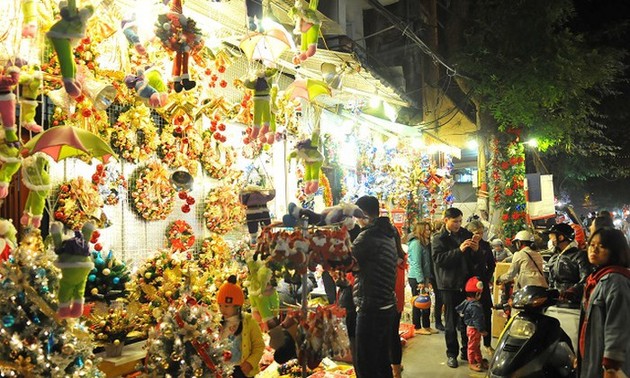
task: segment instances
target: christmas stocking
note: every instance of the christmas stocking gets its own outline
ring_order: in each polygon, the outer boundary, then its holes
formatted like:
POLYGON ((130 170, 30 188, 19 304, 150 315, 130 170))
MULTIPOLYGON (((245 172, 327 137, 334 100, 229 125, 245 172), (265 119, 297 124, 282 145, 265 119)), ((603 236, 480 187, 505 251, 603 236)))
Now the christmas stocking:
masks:
POLYGON ((93 6, 89 5, 79 10, 76 7, 76 0, 60 1, 61 15, 61 20, 54 24, 47 33, 47 37, 49 38, 57 55, 61 70, 64 86, 67 93, 74 98, 78 97, 81 93, 81 85, 76 79, 76 66, 72 51, 72 43, 85 36, 87 20, 91 17, 94 12, 93 6))

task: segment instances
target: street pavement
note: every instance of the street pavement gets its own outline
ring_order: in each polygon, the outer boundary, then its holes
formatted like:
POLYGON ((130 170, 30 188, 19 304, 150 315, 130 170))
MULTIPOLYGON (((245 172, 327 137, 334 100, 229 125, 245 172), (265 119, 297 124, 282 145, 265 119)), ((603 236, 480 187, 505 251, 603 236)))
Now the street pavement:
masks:
MULTIPOLYGON (((407 344, 403 347, 403 370, 402 377, 407 378, 425 377, 436 378, 445 378, 484 377, 486 373, 474 372, 470 370, 466 361, 458 360, 460 366, 456 369, 450 368, 446 365, 446 350, 444 336, 444 332, 438 334, 428 335, 416 335, 408 340, 407 344)), ((496 345, 497 339, 493 338, 492 346, 496 345)), ((485 359, 490 357, 484 354, 485 359)))

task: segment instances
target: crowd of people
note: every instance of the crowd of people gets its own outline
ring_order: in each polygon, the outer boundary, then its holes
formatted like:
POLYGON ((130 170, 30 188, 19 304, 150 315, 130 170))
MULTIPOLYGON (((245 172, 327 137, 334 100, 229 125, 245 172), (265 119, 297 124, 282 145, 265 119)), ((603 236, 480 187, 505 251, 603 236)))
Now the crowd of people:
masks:
POLYGON ((431 310, 427 308, 412 308, 412 321, 417 334, 429 336, 443 330, 448 368, 458 368, 458 359, 467 360, 472 371, 485 371, 489 362, 481 356, 482 347, 488 356, 494 352, 491 343, 491 316, 493 305, 489 289, 495 284, 506 285, 514 292, 530 284, 559 291, 558 307, 575 311, 576 315, 557 319, 570 337, 579 363, 579 377, 619 377, 630 374, 630 329, 622 320, 630 311, 630 250, 624 233, 614 228, 612 220, 603 215, 594 218, 587 232, 582 233, 584 240, 576 240, 576 229, 567 223, 556 223, 545 231, 552 254, 546 263, 537 247, 540 243, 531 230, 522 230, 510 238, 512 250, 501 239, 483 240, 487 225, 479 219, 473 219, 463 226, 463 214, 458 208, 448 208, 439 224, 423 220, 414 225, 407 236, 407 254, 402 250, 400 236, 387 217, 379 216, 379 203, 375 197, 363 197, 356 202, 368 217, 361 221, 361 230, 353 244, 353 254, 357 262, 354 273, 354 302, 357 312, 355 329, 356 345, 353 362, 358 377, 401 377, 400 343, 398 337, 403 292, 400 287, 407 266, 407 282, 414 297, 430 291, 434 294, 434 328, 431 327, 431 310), (495 277, 496 262, 511 262, 509 270, 499 277, 495 277))
MULTIPOLYGON (((445 343, 446 366, 458 369, 459 359, 468 361, 469 370, 480 372, 488 369, 488 362, 482 355, 492 355, 491 320, 493 305, 489 289, 494 285, 507 285, 514 292, 531 285, 559 290, 559 307, 575 313, 574 317, 558 318, 563 329, 570 336, 576 353, 580 377, 620 377, 630 374, 630 329, 625 322, 630 306, 630 248, 623 232, 614 228, 612 220, 603 215, 594 218, 584 242, 586 249, 579 248, 574 227, 564 223, 554 224, 543 233, 549 238, 553 253, 546 263, 538 250, 536 236, 529 230, 522 230, 510 238, 512 250, 500 239, 484 240, 488 225, 479 219, 473 219, 463 226, 463 212, 456 208, 448 208, 439 224, 426 221, 417 222, 406 236, 407 251, 403 246, 401 236, 388 217, 381 215, 381 207, 377 198, 365 195, 355 202, 366 217, 357 219, 357 226, 351 231, 352 253, 355 260, 352 271, 341 277, 328 277, 337 287, 327 285, 328 297, 335 300, 347 310, 346 321, 352 354, 351 358, 357 378, 400 378, 402 370, 402 349, 399 333, 400 324, 405 302, 405 286, 409 286, 414 297, 432 292, 434 296, 434 329, 431 325, 431 307, 413 308, 412 321, 417 334, 429 336, 443 331, 445 343), (500 276, 495 276, 496 263, 506 261, 511 263, 508 271, 500 276)), ((238 362, 233 377, 251 377, 256 374, 264 346, 260 325, 241 310, 245 296, 233 276, 220 287, 217 300, 223 317, 223 336, 233 340, 232 354, 238 362)), ((270 344, 281 361, 296 356, 296 346, 291 341, 290 329, 296 325, 288 324, 263 326, 271 336, 270 344)), ((286 301, 294 300, 303 288, 287 288, 286 301)), ((555 316, 550 306, 547 315, 555 316)))

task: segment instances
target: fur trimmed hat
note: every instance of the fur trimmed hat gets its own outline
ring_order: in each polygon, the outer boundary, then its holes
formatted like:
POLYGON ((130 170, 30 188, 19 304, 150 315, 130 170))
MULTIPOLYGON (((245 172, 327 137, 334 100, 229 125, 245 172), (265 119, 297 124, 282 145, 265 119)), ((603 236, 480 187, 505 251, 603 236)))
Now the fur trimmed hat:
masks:
POLYGON ((474 276, 467 280, 465 287, 465 291, 468 293, 475 293, 480 292, 482 291, 484 286, 482 281, 480 281, 478 277, 474 276))

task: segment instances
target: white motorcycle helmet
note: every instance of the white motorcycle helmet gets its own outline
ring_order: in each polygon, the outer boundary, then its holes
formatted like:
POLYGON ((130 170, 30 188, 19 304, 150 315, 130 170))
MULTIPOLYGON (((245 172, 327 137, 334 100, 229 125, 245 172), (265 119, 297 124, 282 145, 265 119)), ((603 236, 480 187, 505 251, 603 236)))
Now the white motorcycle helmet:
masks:
POLYGON ((534 236, 530 231, 526 230, 521 230, 514 236, 513 241, 524 241, 533 243, 535 239, 534 240, 534 236))

